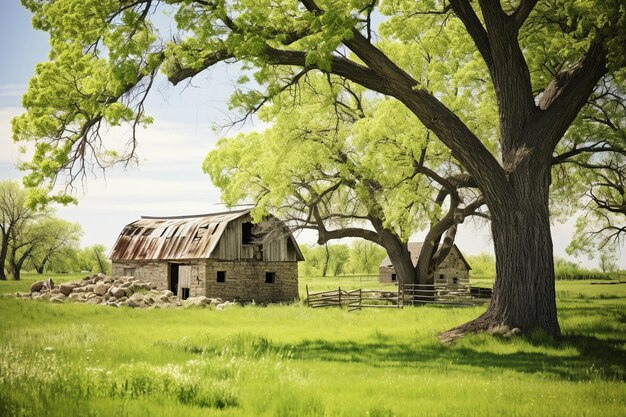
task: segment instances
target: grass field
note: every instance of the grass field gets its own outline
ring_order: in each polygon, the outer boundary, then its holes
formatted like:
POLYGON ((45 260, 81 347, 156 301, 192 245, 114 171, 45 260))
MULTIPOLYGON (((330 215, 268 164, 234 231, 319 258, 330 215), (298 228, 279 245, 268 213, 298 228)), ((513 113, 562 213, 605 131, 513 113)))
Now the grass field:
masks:
MULTIPOLYGON (((465 338, 453 346, 443 346, 436 340, 437 333, 478 315, 485 307, 456 308, 430 307, 357 311, 310 309, 301 304, 265 307, 249 306, 224 310, 139 310, 75 304, 56 304, 0 297, 0 416, 356 416, 626 416, 626 285, 593 285, 584 281, 560 281, 557 286, 560 321, 564 334, 563 341, 552 341, 539 334, 526 338, 505 339, 480 335, 465 338)), ((375 287, 376 281, 356 277, 301 280, 316 290, 338 286, 375 287)), ((0 282, 0 293, 27 289, 36 277, 26 275, 23 282, 0 282)), ((80 276, 53 277, 56 283, 80 276)))

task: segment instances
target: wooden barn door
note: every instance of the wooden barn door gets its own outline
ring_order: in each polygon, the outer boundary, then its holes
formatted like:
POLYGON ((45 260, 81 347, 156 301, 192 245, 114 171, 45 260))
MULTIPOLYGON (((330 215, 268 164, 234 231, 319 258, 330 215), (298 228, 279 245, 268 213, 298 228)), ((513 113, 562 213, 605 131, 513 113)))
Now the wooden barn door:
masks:
POLYGON ((188 298, 190 294, 191 280, 191 265, 179 265, 179 285, 180 289, 179 293, 182 300, 184 300, 188 298))

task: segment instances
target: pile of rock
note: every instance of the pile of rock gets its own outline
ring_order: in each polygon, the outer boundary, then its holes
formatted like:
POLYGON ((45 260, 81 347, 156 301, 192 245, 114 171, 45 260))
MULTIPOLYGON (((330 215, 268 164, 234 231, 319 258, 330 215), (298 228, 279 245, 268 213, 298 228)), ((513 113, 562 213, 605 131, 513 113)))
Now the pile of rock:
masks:
POLYGON ((35 282, 28 293, 16 293, 17 297, 61 303, 69 300, 80 303, 105 305, 118 307, 127 306, 133 308, 167 308, 184 306, 189 307, 204 307, 212 305, 221 310, 226 307, 237 304, 217 298, 210 298, 202 296, 189 298, 182 301, 170 290, 158 290, 154 283, 137 280, 133 277, 111 277, 101 273, 96 275, 86 276, 82 280, 67 282, 57 286, 51 279, 35 282))

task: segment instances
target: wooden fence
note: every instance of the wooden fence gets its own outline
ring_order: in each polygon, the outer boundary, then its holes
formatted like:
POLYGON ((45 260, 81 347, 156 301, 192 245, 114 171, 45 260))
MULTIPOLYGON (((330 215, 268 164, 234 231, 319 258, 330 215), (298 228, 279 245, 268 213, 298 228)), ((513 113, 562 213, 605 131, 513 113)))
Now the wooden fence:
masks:
POLYGON ((476 304, 477 298, 489 298, 491 294, 491 289, 478 289, 465 285, 446 286, 442 285, 406 284, 399 285, 396 291, 370 290, 358 289, 347 291, 340 288, 321 292, 310 292, 307 284, 306 289, 308 306, 313 308, 326 307, 345 307, 350 311, 366 308, 402 308, 406 305, 437 304, 462 306, 476 304))
POLYGON ((350 311, 365 308, 369 308, 373 307, 380 308, 402 308, 402 302, 401 291, 368 290, 358 289, 347 291, 340 288, 321 292, 310 292, 307 284, 306 289, 308 306, 313 308, 326 307, 338 307, 342 308, 346 307, 350 311))

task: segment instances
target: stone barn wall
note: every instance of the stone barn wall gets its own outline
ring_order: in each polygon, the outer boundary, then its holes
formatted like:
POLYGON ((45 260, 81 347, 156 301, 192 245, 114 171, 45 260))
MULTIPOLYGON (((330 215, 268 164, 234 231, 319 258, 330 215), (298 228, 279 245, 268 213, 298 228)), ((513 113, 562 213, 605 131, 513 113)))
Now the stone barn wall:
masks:
POLYGON ((297 262, 230 261, 208 260, 206 264, 206 275, 207 279, 206 296, 226 300, 236 300, 242 302, 249 302, 254 301, 259 303, 282 302, 291 302, 298 299, 298 275, 297 262), (268 273, 273 273, 274 282, 268 283, 266 279, 268 273), (218 282, 218 272, 223 273, 224 282, 218 282))
POLYGON ((469 285, 469 271, 455 249, 453 249, 442 263, 436 268, 434 276, 435 284, 445 284, 449 287, 453 287, 461 285, 465 286, 469 285))
POLYGON ((382 266, 380 267, 379 268, 379 282, 384 283, 393 283, 397 282, 397 277, 396 275, 394 280, 395 270, 393 267, 386 266, 382 266))
MULTIPOLYGON (((298 299, 298 277, 297 262, 266 262, 250 260, 234 261, 206 260, 198 260, 185 263, 177 261, 175 263, 191 265, 191 280, 190 297, 203 296, 233 301, 266 303, 275 302, 291 302, 298 299), (224 282, 217 282, 218 271, 224 272, 224 282), (267 273, 273 273, 273 282, 267 283, 267 273)), ((137 279, 155 284, 160 291, 169 289, 169 261, 113 261, 112 272, 114 276, 132 275, 137 279)))
MULTIPOLYGON (((121 276, 132 275, 137 279, 155 284, 159 290, 169 290, 169 268, 170 262, 166 261, 112 261, 112 276, 121 276)), ((177 261, 173 262, 182 265, 191 265, 191 285, 189 293, 190 297, 206 295, 206 270, 203 259, 194 261, 184 262, 177 261)))
POLYGON ((163 261, 113 261, 112 262, 112 276, 133 276, 137 279, 147 282, 151 282, 156 285, 158 290, 164 290, 168 289, 168 263, 163 261))

